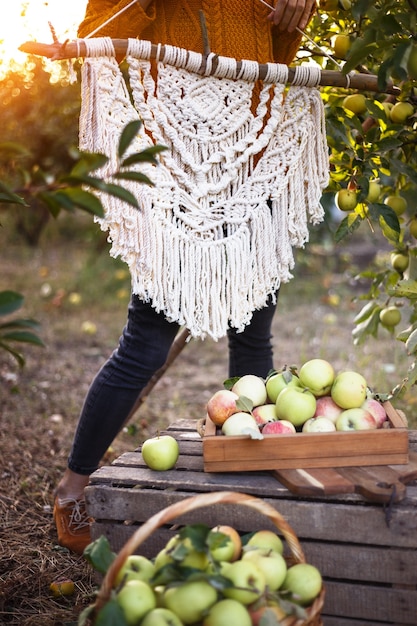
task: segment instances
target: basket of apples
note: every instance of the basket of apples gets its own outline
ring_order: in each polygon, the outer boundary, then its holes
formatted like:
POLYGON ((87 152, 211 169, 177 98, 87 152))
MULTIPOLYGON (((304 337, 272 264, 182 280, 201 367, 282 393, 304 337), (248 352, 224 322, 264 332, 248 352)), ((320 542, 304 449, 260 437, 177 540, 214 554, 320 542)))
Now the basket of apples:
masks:
POLYGON ((103 537, 88 546, 84 554, 90 561, 109 564, 94 604, 87 608, 79 618, 79 626, 90 624, 97 626, 229 626, 322 626, 321 613, 325 593, 322 578, 318 569, 307 562, 300 544, 291 527, 273 507, 259 498, 241 493, 225 491, 201 494, 184 499, 160 511, 138 528, 116 556, 107 548, 107 554, 103 555, 103 537), (213 528, 200 524, 182 526, 153 559, 136 553, 141 544, 161 527, 172 524, 175 519, 200 508, 213 507, 226 504, 253 509, 271 523, 242 537, 232 526, 217 526, 213 528))
POLYGON ((240 459, 245 458, 246 468, 254 470, 355 465, 401 464, 408 462, 408 437, 405 418, 398 413, 387 400, 372 392, 363 375, 356 371, 347 370, 336 373, 331 363, 323 359, 316 358, 305 362, 300 368, 294 366, 271 372, 265 379, 250 374, 226 381, 224 388, 215 392, 208 401, 203 434, 204 471, 241 471, 240 459))

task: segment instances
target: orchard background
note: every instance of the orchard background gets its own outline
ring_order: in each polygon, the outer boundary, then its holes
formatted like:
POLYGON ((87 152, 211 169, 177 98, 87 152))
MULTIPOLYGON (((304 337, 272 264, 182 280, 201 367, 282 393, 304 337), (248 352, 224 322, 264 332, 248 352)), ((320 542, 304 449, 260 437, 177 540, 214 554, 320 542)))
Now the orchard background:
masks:
MULTIPOLYGON (((124 265, 108 256, 108 244, 91 217, 103 210, 93 195, 83 190, 83 182, 97 188, 103 184, 94 172, 105 156, 80 154, 76 149, 81 86, 70 83, 67 63, 56 63, 52 79, 41 58, 28 57, 25 67, 11 67, 0 83, 0 241, 2 264, 0 279, 0 382, 1 442, 0 475, 4 486, 0 500, 2 527, 0 531, 0 613, 2 624, 38 625, 40 615, 45 626, 75 623, 81 608, 90 602, 95 583, 85 562, 57 546, 52 520, 52 491, 63 469, 80 407, 91 378, 117 343, 129 297, 129 277, 124 265), (52 598, 48 584, 64 576, 76 581, 76 593, 68 598, 52 598)), ((350 89, 321 88, 326 115, 332 177, 322 199, 327 220, 311 230, 311 243, 298 253, 294 280, 282 288, 274 328, 276 366, 297 365, 312 357, 328 358, 337 369, 359 369, 374 390, 406 412, 411 427, 417 427, 416 383, 417 221, 416 113, 417 59, 417 1, 324 0, 301 46, 300 58, 309 58, 324 69, 377 75, 380 92, 356 92, 350 89)), ((108 453, 107 462, 179 417, 201 418, 206 401, 226 377, 225 343, 190 342, 108 453)), ((131 127, 120 140, 122 155, 135 129, 131 127)), ((123 196, 123 177, 119 187, 106 190, 123 196)), ((150 159, 158 156, 150 153, 136 157, 150 159)))

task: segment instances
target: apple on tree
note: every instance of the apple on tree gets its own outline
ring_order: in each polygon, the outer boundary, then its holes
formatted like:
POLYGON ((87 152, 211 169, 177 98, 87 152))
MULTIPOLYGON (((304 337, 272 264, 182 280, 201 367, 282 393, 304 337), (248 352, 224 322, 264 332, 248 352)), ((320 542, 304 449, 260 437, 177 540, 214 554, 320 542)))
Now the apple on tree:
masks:
POLYGON ((173 468, 178 460, 179 454, 179 446, 177 440, 173 437, 169 435, 161 435, 145 440, 142 445, 141 452, 143 459, 148 467, 153 470, 160 471, 165 471, 173 468))

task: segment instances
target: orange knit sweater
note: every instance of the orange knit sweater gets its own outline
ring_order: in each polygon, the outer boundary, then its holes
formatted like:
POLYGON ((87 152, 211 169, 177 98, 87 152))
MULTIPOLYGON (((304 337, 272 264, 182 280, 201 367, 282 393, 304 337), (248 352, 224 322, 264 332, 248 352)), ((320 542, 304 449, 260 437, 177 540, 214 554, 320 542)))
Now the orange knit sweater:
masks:
MULTIPOLYGON (((95 34, 99 36, 109 36, 113 38, 131 38, 138 37, 157 43, 168 44, 203 53, 203 47, 199 15, 199 10, 203 10, 206 21, 211 52, 239 59, 251 59, 262 63, 273 61, 288 64, 293 60, 299 47, 301 36, 297 31, 293 33, 281 33, 266 19, 271 10, 258 0, 153 0, 145 13, 139 4, 134 5, 95 34)), ((79 28, 78 34, 82 39, 102 24, 112 15, 128 4, 131 0, 89 0, 85 17, 79 28)))

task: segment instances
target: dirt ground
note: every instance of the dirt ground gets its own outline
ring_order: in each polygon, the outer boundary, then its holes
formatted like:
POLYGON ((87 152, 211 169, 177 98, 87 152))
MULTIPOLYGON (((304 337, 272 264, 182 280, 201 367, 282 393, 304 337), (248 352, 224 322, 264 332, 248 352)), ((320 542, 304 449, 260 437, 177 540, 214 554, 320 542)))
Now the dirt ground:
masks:
MULTIPOLYGON (((28 361, 21 371, 10 358, 0 350, 0 520, 0 623, 17 626, 59 626, 75 624, 82 608, 91 601, 94 585, 92 573, 81 557, 76 557, 57 545, 52 518, 53 490, 64 468, 79 409, 92 377, 115 346, 124 322, 129 288, 128 278, 123 267, 104 253, 92 261, 90 242, 29 249, 16 245, 2 245, 2 265, 0 289, 14 289, 26 294, 26 303, 21 316, 33 316, 42 323, 39 332, 45 343, 45 348, 26 347, 23 351, 28 361), (49 593, 50 582, 67 577, 75 582, 75 595, 57 599, 49 593)), ((377 340, 355 349, 351 339, 352 321, 359 306, 351 301, 359 289, 351 280, 355 262, 367 263, 368 247, 363 256, 349 257, 335 264, 334 255, 312 246, 308 254, 300 258, 297 279, 282 288, 274 326, 275 365, 300 364, 309 358, 320 357, 329 359, 337 370, 358 368, 379 391, 389 391, 401 378, 406 366, 403 357, 403 348, 386 333, 377 340)), ((144 439, 178 418, 200 418, 204 413, 205 403, 227 376, 226 345, 223 341, 190 342, 160 381, 131 424, 116 440, 104 463, 108 463, 123 451, 135 448, 144 439)))

